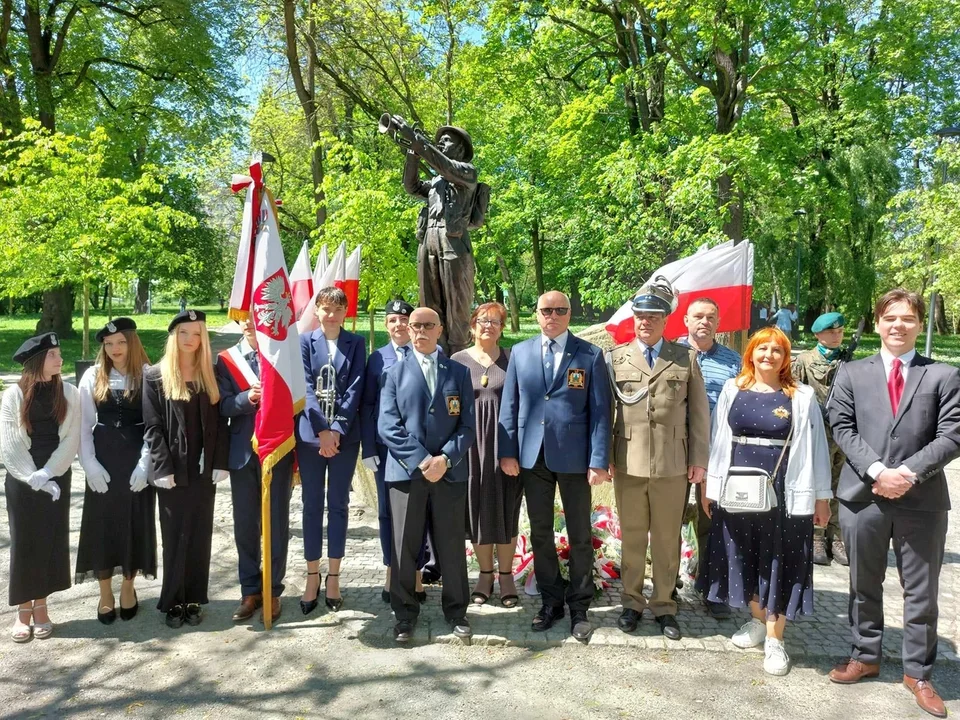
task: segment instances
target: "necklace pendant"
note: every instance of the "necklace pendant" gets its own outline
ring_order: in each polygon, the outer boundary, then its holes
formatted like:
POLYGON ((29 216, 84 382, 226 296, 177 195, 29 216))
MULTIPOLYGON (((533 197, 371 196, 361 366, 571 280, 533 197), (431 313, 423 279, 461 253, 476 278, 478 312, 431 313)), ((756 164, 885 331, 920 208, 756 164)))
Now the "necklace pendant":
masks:
POLYGON ((483 388, 487 387, 489 382, 489 378, 485 372, 481 377, 480 379, 480 383, 483 388))

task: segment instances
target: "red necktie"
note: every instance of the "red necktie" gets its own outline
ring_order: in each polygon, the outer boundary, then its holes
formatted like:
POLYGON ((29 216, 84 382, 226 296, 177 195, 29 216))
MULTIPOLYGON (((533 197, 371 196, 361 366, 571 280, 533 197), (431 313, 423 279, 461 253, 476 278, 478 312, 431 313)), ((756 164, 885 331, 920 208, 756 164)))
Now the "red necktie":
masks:
POLYGON ((894 417, 897 414, 904 387, 904 381, 901 368, 903 363, 899 358, 895 358, 892 365, 892 369, 887 382, 888 392, 894 417))

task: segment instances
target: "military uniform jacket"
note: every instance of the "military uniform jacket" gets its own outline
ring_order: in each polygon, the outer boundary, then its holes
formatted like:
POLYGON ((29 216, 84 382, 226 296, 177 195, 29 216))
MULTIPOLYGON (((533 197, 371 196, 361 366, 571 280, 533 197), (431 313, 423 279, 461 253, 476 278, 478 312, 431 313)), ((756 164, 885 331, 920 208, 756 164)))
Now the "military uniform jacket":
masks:
POLYGON ((624 404, 615 394, 615 416, 613 426, 613 448, 611 459, 617 470, 637 477, 661 477, 686 476, 689 465, 707 468, 709 458, 710 412, 703 379, 694 350, 665 340, 651 372, 637 341, 613 349, 611 359, 615 382, 622 395, 633 395, 645 387, 648 393, 633 405, 624 404))
MULTIPOLYGON (((800 353, 792 362, 792 372, 795 379, 799 382, 810 386, 814 391, 818 403, 823 408, 831 386, 834 381, 839 365, 839 358, 828 362, 817 349, 813 348, 800 353)), ((830 443, 834 444, 829 424, 825 424, 827 438, 830 443)))

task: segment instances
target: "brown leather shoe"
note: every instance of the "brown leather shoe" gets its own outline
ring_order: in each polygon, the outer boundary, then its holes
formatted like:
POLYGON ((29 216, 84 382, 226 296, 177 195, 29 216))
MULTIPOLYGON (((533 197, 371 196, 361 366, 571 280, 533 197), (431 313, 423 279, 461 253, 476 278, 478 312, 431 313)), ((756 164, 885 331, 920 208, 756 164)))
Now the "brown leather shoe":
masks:
POLYGON ((238 622, 244 621, 250 619, 253 615, 262 605, 263 599, 261 594, 243 596, 239 605, 234 612, 232 617, 233 621, 238 622))
POLYGON ((903 682, 904 686, 914 694, 918 706, 923 710, 936 717, 943 718, 947 717, 947 713, 943 701, 929 680, 917 679, 904 675, 903 682))
MULTIPOLYGON (((281 601, 280 597, 273 597, 271 601, 272 606, 272 610, 271 619, 273 623, 280 617, 282 610, 281 601)), ((263 613, 261 610, 261 623, 263 620, 263 613)))
POLYGON ((880 667, 879 664, 867 664, 851 658, 837 664, 829 674, 830 681, 839 684, 854 684, 865 678, 875 678, 879 676, 880 667))

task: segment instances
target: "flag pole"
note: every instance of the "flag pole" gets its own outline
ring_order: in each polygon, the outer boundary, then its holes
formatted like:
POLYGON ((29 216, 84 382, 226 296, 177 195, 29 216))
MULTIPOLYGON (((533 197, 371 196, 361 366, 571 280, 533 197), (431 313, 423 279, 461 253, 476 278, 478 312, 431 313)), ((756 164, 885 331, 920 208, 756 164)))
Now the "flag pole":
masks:
POLYGON ((263 606, 262 611, 265 630, 270 630, 272 626, 272 589, 271 504, 271 495, 270 488, 273 474, 272 469, 263 474, 262 481, 261 514, 262 542, 263 546, 262 555, 262 586, 263 606))

